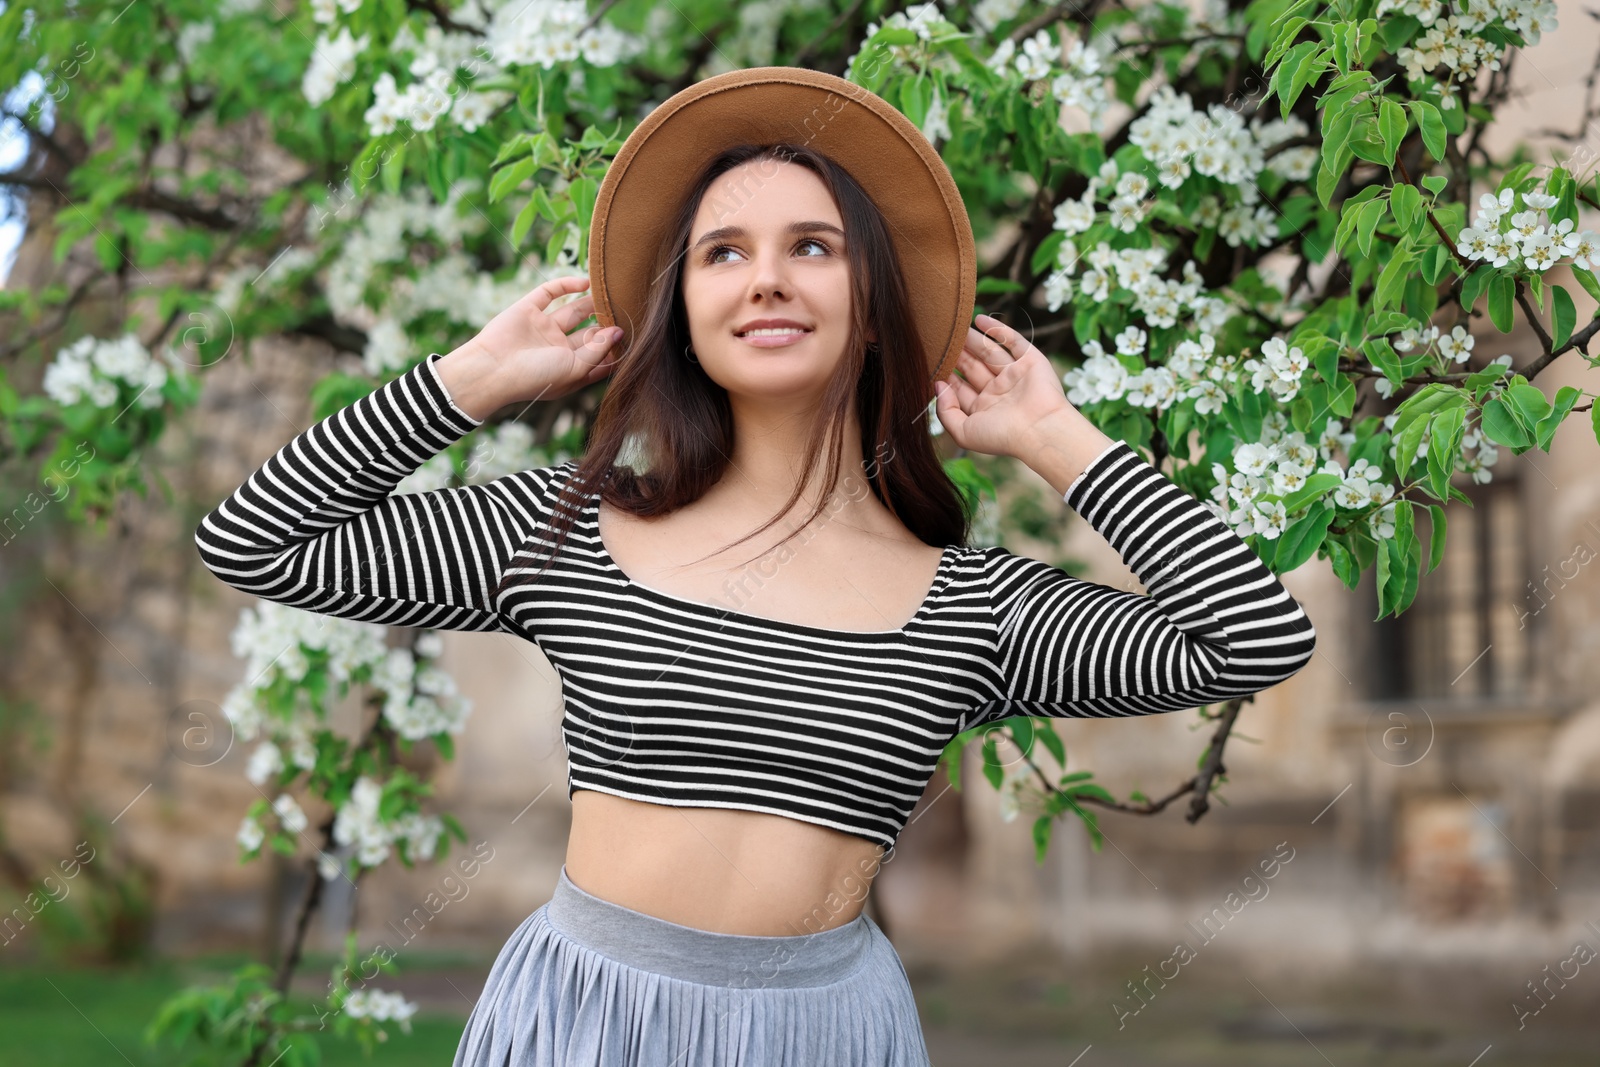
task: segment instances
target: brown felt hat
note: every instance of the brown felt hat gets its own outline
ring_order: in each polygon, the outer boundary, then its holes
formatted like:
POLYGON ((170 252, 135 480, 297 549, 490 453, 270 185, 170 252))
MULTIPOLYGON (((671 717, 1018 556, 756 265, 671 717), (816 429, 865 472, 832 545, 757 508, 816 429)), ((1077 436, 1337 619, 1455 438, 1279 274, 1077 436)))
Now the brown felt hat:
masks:
POLYGON ((903 271, 913 314, 926 347, 930 381, 950 374, 971 325, 976 286, 976 256, 970 221, 951 173, 932 145, 909 119, 877 94, 842 78, 802 68, 775 66, 735 70, 702 80, 659 104, 629 135, 599 187, 593 211, 589 250, 589 276, 596 317, 603 326, 622 325, 631 333, 642 320, 658 250, 675 207, 695 175, 710 157, 731 145, 787 142, 810 146, 848 171, 884 215, 903 271))

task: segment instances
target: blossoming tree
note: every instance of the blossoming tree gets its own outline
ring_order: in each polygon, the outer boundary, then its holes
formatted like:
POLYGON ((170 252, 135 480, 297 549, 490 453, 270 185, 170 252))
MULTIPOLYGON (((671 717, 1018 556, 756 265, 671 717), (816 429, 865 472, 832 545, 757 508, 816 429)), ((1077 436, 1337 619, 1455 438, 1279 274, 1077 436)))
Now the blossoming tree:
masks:
MULTIPOLYGON (((6 119, 28 152, 0 181, 53 227, 62 283, 0 293, 5 354, 44 366, 38 390, 0 380, 0 456, 49 475, 74 462, 73 519, 102 522, 118 493, 146 490, 142 457, 197 400, 205 370, 256 336, 314 336, 351 358, 312 391, 319 419, 435 352, 450 350, 540 280, 580 269, 598 183, 628 129, 671 93, 720 70, 779 62, 841 73, 901 107, 949 162, 982 243, 1003 249, 979 268, 981 309, 1007 315, 1059 364, 1070 400, 1207 504, 1280 574, 1319 558, 1350 588, 1373 570, 1382 614, 1403 612, 1445 549, 1445 502, 1465 498, 1455 478, 1489 481, 1499 450, 1546 449, 1567 416, 1594 408, 1591 393, 1566 385, 1549 397, 1532 380, 1565 352, 1586 360, 1600 320, 1580 325, 1573 285, 1600 301, 1600 241, 1579 216, 1600 203, 1591 159, 1513 162, 1490 157, 1481 139, 1507 95, 1514 58, 1557 26, 1548 0, 1252 0, 1248 3, 923 4, 605 0, 356 0, 8 4, 0 14, 6 119), (101 337, 75 330, 79 305, 97 290, 127 299, 126 329, 101 337), (1484 359, 1521 322, 1537 348, 1484 359)), ((427 631, 391 648, 383 629, 262 604, 245 612, 233 637, 246 679, 224 703, 236 736, 252 745, 245 774, 260 793, 238 831, 245 858, 276 848, 316 871, 284 958, 174 999, 151 1031, 248 1064, 315 1062, 315 1033, 330 1026, 371 1043, 413 1006, 371 987, 353 936, 326 995, 308 1014, 286 996, 323 883, 388 863, 436 859, 463 832, 401 758, 416 743, 450 754, 470 707, 434 662, 441 644, 427 631), (328 724, 329 703, 359 684, 373 695, 362 731, 341 737, 328 724)), ((1197 712, 1215 726, 1196 772, 1163 797, 1119 800, 1067 761, 1049 722, 1014 718, 981 737, 985 773, 1015 815, 1028 802, 1041 857, 1057 817, 1075 813, 1099 840, 1093 807, 1152 814, 1187 794, 1192 822, 1225 777, 1223 750, 1241 703, 1197 712)), ((479 429, 417 470, 396 492, 478 483, 579 452, 593 405, 577 395, 479 429)), ((977 537, 994 544, 1012 527, 971 458, 952 454, 946 464, 978 509, 977 537)), ((965 734, 945 752, 955 774, 965 734)))

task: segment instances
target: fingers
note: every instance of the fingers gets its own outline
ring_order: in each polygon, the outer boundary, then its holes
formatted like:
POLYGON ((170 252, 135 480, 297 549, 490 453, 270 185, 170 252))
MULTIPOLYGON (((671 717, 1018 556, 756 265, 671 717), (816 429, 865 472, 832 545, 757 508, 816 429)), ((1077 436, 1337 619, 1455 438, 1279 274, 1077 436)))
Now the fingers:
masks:
POLYGON ((977 358, 965 348, 957 356, 956 367, 974 387, 980 391, 986 387, 995 377, 994 370, 977 358))
POLYGON ((978 315, 974 321, 976 328, 969 328, 969 345, 984 362, 993 366, 1004 366, 1022 355, 1030 343, 1019 333, 999 320, 989 315, 978 315))
POLYGON ((957 391, 953 383, 955 375, 936 381, 936 413, 940 423, 955 441, 961 442, 961 429, 965 421, 966 416, 957 399, 957 391))
POLYGON ((606 327, 594 326, 583 331, 584 343, 575 350, 588 362, 610 359, 613 363, 620 358, 620 345, 622 338, 622 333, 619 327, 606 327))
POLYGON ((971 412, 980 391, 956 375, 952 374, 940 380, 947 387, 940 395, 941 400, 947 399, 951 405, 956 407, 964 414, 971 412))
POLYGON ((581 322, 592 315, 594 310, 593 294, 586 293, 582 296, 564 305, 549 315, 562 333, 568 333, 581 322))
POLYGON ((535 309, 543 313, 556 298, 570 293, 583 291, 589 287, 589 278, 585 275, 573 275, 547 280, 530 292, 535 309))

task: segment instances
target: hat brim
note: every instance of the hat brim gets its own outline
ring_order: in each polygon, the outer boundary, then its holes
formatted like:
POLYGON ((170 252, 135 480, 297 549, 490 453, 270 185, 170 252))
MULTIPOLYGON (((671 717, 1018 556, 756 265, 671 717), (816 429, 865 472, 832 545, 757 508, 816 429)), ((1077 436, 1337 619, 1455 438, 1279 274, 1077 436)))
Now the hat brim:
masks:
POLYGON ((976 255, 970 220, 952 175, 934 148, 910 120, 885 100, 861 86, 832 75, 795 67, 762 67, 732 71, 697 82, 660 104, 636 126, 611 164, 597 192, 590 232, 589 275, 596 316, 602 325, 622 324, 632 336, 641 322, 655 272, 654 259, 686 187, 711 156, 734 144, 787 142, 810 146, 844 168, 864 189, 885 217, 903 273, 913 315, 925 346, 930 381, 948 375, 965 342, 976 296, 976 255))

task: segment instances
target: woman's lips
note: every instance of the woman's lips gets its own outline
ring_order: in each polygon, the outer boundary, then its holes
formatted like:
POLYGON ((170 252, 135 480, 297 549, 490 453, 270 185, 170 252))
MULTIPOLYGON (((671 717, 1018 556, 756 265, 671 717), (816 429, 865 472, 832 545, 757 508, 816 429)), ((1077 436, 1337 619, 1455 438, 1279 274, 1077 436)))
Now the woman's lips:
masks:
POLYGON ((740 340, 755 347, 770 348, 783 347, 793 344, 810 335, 811 331, 796 330, 783 334, 764 333, 737 335, 740 340))

